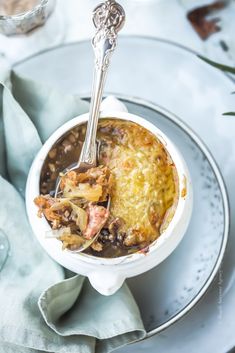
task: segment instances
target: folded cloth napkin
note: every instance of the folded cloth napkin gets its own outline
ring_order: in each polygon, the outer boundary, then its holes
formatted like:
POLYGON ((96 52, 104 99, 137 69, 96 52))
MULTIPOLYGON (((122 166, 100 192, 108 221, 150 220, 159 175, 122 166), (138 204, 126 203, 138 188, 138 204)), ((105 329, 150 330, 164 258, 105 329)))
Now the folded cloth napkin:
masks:
POLYGON ((0 121, 0 197, 1 201, 0 216, 0 229, 8 238, 10 245, 10 253, 0 275, 0 353, 15 352, 19 353, 46 352, 74 353, 109 352, 128 343, 142 339, 146 334, 137 305, 126 284, 115 294, 109 297, 104 297, 94 290, 87 279, 82 276, 70 273, 51 260, 36 241, 30 227, 26 216, 23 196, 27 175, 33 159, 42 144, 55 129, 68 120, 88 110, 88 104, 75 96, 70 96, 56 91, 39 83, 22 78, 12 73, 6 84, 2 83, 0 87, 1 114, 0 121))

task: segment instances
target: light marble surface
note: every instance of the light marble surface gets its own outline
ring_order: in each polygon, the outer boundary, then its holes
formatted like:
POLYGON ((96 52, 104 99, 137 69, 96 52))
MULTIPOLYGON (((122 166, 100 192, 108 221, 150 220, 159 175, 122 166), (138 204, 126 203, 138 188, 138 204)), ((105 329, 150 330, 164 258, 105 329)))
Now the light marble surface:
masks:
MULTIPOLYGON (((231 1, 230 5, 221 12, 221 20, 222 31, 212 36, 205 42, 201 40, 191 27, 186 18, 186 10, 198 4, 210 1, 194 0, 120 0, 121 4, 126 8, 127 22, 122 34, 137 34, 154 36, 170 40, 188 47, 216 60, 227 63, 235 64, 235 1, 231 1), (220 44, 221 40, 225 41, 230 49, 227 53, 223 51, 220 44)), ((55 12, 48 21, 46 26, 25 37, 16 37, 8 38, 0 35, 0 51, 2 55, 2 60, 12 63, 52 46, 84 39, 92 37, 93 27, 91 19, 91 12, 95 5, 101 1, 89 0, 58 0, 58 4, 55 12)), ((208 317, 206 321, 201 317, 201 323, 196 314, 197 306, 191 312, 189 316, 197 331, 197 341, 192 344, 195 339, 195 335, 191 329, 192 325, 188 326, 174 325, 169 329, 150 339, 121 350, 120 353, 143 352, 165 352, 169 353, 184 352, 195 352, 210 353, 210 341, 219 338, 214 336, 215 332, 212 323, 208 317), (178 335, 181 329, 181 340, 177 340, 178 335)), ((224 345, 224 351, 218 351, 213 353, 226 353, 231 347, 232 337, 231 324, 224 328, 222 320, 220 324, 224 342, 230 342, 224 345)), ((205 314, 209 316, 210 297, 206 296, 202 301, 205 314)), ((226 296, 234 304, 231 291, 226 291, 226 296)), ((224 307, 224 312, 232 308, 224 307)))

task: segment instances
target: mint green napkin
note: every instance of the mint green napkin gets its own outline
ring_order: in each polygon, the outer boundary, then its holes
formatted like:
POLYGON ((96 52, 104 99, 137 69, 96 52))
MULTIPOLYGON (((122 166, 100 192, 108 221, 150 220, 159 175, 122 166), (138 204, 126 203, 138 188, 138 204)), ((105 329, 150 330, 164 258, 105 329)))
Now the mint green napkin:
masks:
POLYGON ((41 84, 13 75, 6 85, 1 84, 0 89, 1 114, 0 119, 0 196, 1 201, 0 216, 0 230, 6 234, 10 243, 10 254, 5 265, 0 273, 0 343, 0 352, 19 353, 45 352, 72 353, 109 352, 128 343, 142 339, 146 334, 137 305, 126 284, 113 296, 105 297, 101 295, 93 289, 86 278, 70 273, 49 258, 36 241, 26 217, 23 195, 28 171, 35 155, 43 143, 57 127, 75 116, 88 111, 88 104, 77 97, 63 94, 41 84))

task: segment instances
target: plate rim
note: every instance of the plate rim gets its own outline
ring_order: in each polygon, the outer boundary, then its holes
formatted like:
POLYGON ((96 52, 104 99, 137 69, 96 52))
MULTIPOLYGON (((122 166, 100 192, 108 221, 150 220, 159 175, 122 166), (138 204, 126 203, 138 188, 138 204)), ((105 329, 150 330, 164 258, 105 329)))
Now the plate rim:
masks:
MULTIPOLYGON (((187 134, 205 155, 214 173, 221 191, 222 199, 223 203, 224 221, 223 239, 220 248, 220 252, 210 275, 195 297, 178 313, 155 329, 147 332, 145 339, 146 339, 166 329, 189 313, 192 308, 204 297, 213 281, 221 265, 225 252, 229 234, 230 224, 230 210, 228 194, 225 182, 219 167, 215 159, 207 146, 195 131, 179 117, 165 108, 149 100, 140 98, 136 96, 124 95, 112 92, 105 92, 105 94, 111 94, 122 100, 142 106, 144 106, 154 111, 161 113, 164 117, 172 122, 187 134)), ((169 40, 152 36, 142 35, 127 35, 119 36, 123 39, 137 39, 158 42, 172 46, 191 54, 198 56, 198 52, 179 43, 169 40)), ((16 62, 12 66, 13 70, 28 61, 45 53, 65 47, 77 45, 84 43, 90 42, 89 38, 83 40, 63 43, 40 51, 16 62)), ((231 76, 223 72, 217 71, 220 75, 227 78, 231 82, 235 81, 231 76)), ((89 95, 83 95, 80 95, 82 99, 88 98, 89 95)))
MULTIPOLYGON (((180 43, 172 41, 168 39, 162 38, 155 36, 148 35, 130 34, 123 34, 119 36, 119 39, 136 39, 150 41, 163 43, 171 46, 176 47, 181 50, 188 52, 188 53, 196 55, 197 57, 201 55, 198 51, 188 47, 180 43)), ((44 54, 51 51, 57 50, 61 48, 78 45, 78 44, 91 43, 91 39, 87 38, 84 39, 78 40, 77 40, 64 43, 61 43, 57 45, 46 48, 35 53, 27 56, 17 61, 12 64, 12 68, 13 70, 22 64, 34 58, 44 54)), ((234 78, 229 74, 225 72, 215 68, 211 66, 207 63, 201 60, 202 63, 212 68, 213 69, 218 71, 222 76, 227 78, 230 82, 235 82, 235 78, 234 78)))

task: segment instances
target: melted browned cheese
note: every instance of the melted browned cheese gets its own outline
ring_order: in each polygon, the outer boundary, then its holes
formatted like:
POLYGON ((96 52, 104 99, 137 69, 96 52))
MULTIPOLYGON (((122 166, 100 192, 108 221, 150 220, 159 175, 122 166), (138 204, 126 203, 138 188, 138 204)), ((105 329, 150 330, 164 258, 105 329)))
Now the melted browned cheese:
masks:
POLYGON ((134 123, 114 120, 111 122, 108 120, 100 122, 98 137, 103 142, 101 150, 100 162, 107 165, 111 170, 114 176, 114 184, 111 194, 111 212, 114 217, 119 217, 123 220, 121 231, 127 233, 126 245, 131 245, 138 244, 143 242, 150 243, 158 237, 165 222, 171 220, 164 216, 168 215, 172 217, 171 207, 175 207, 175 202, 177 198, 176 182, 177 176, 175 168, 172 161, 162 143, 152 134, 144 128, 134 123))

